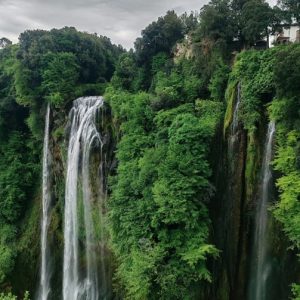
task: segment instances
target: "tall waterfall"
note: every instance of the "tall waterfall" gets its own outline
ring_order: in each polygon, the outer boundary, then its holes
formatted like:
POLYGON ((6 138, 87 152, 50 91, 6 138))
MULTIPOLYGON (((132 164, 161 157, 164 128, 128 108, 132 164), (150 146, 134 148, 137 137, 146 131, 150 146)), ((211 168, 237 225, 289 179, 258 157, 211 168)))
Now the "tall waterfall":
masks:
POLYGON ((229 159, 231 163, 231 169, 233 172, 234 167, 234 163, 233 156, 235 153, 235 149, 236 143, 238 139, 238 135, 239 117, 239 112, 241 101, 241 83, 239 82, 237 86, 237 97, 236 102, 234 108, 232 122, 230 128, 230 130, 228 142, 228 149, 229 159))
POLYGON ((266 287, 267 281, 271 271, 271 266, 268 260, 268 238, 267 234, 268 216, 268 202, 270 197, 270 193, 272 180, 272 172, 270 166, 272 155, 273 143, 275 132, 275 124, 272 120, 269 124, 264 149, 264 155, 262 167, 262 183, 259 200, 256 213, 256 222, 254 243, 252 272, 251 277, 252 275, 250 290, 250 300, 267 300, 266 287))
POLYGON ((49 260, 48 237, 47 239, 49 224, 50 210, 51 200, 51 196, 49 170, 50 161, 49 140, 50 106, 48 103, 45 121, 44 146, 43 144, 43 162, 42 185, 42 193, 43 191, 42 200, 42 210, 41 233, 41 265, 40 282, 39 293, 38 300, 47 300, 50 293, 50 271, 49 260))
POLYGON ((79 299, 92 300, 98 300, 100 296, 95 244, 95 233, 93 225, 92 205, 91 203, 92 195, 89 172, 90 168, 90 150, 96 144, 102 148, 102 139, 96 127, 96 121, 97 113, 103 105, 103 101, 102 97, 85 97, 75 100, 69 117, 71 126, 69 139, 67 169, 65 193, 64 238, 65 243, 64 250, 63 275, 63 300, 75 300, 79 299), (86 270, 82 273, 79 259, 80 255, 79 242, 79 231, 82 227, 85 235, 84 244, 86 270), (80 224, 79 211, 83 211, 83 225, 80 224))

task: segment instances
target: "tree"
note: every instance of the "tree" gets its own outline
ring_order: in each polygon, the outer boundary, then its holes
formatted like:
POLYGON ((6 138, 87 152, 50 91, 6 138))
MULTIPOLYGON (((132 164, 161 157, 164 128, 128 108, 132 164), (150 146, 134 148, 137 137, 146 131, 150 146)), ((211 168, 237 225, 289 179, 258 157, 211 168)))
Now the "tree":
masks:
POLYGON ((133 82, 135 78, 137 75, 137 68, 134 55, 130 52, 131 53, 125 53, 120 56, 115 72, 112 78, 112 83, 115 88, 119 88, 127 90, 132 91, 133 87, 133 82))
POLYGON ((170 55, 172 48, 178 40, 182 39, 183 37, 184 26, 182 21, 177 15, 174 11, 168 11, 164 17, 160 17, 157 21, 152 23, 142 31, 142 37, 137 39, 135 43, 135 46, 137 58, 140 63, 145 64, 149 63, 154 55, 160 52, 165 52, 170 55))
POLYGON ((77 82, 79 76, 78 72, 79 68, 75 55, 71 53, 63 53, 54 54, 50 53, 49 55, 45 56, 45 60, 48 61, 47 66, 42 75, 43 79, 42 86, 46 93, 46 96, 51 103, 58 107, 63 104, 64 100, 72 98, 74 94, 75 86, 77 82))
POLYGON ((265 0, 211 0, 209 4, 205 5, 201 10, 200 17, 200 23, 194 35, 196 40, 202 40, 209 39, 209 40, 219 44, 225 44, 225 49, 228 48, 232 51, 233 49, 238 50, 246 46, 251 46, 258 40, 260 40, 268 36, 269 32, 269 27, 273 25, 275 17, 275 13, 265 0))
POLYGON ((2 49, 10 45, 12 45, 12 42, 8 39, 4 37, 0 39, 0 50, 2 47, 2 49))
POLYGON ((278 0, 278 4, 286 13, 286 14, 290 21, 291 22, 292 22, 294 18, 299 25, 300 21, 300 4, 299 0, 278 0))
POLYGON ((214 41, 221 40, 225 41, 227 43, 231 43, 235 37, 237 29, 233 17, 233 13, 230 7, 230 0, 213 0, 208 4, 203 6, 200 13, 200 24, 194 36, 198 36, 200 39, 207 38, 214 40, 214 41))
POLYGON ((269 28, 272 23, 274 16, 273 11, 269 5, 263 0, 252 0, 246 2, 243 6, 241 12, 240 21, 241 29, 241 33, 247 45, 253 45, 256 41, 264 39, 266 36, 268 39, 269 32, 269 28))
POLYGON ((198 24, 198 20, 199 16, 198 12, 193 12, 189 14, 187 14, 186 12, 180 16, 180 18, 183 24, 184 29, 184 33, 187 34, 188 34, 195 30, 198 24))
MULTIPOLYGON (((300 60, 299 62, 300 48, 296 45, 291 45, 289 48, 283 49, 276 54, 276 63, 274 67, 274 79, 276 82, 277 92, 279 97, 282 98, 287 97, 291 98, 295 98, 296 103, 299 103, 300 91, 299 80, 300 82, 300 60)), ((297 108, 291 110, 293 113, 297 114, 297 108)))
POLYGON ((99 37, 95 35, 81 32, 72 27, 65 27, 61 29, 52 29, 51 31, 37 30, 26 31, 20 35, 20 46, 17 57, 21 64, 21 73, 25 69, 29 71, 29 81, 28 85, 32 88, 36 88, 41 84, 43 71, 47 62, 44 58, 49 52, 56 53, 72 53, 77 58, 77 62, 79 66, 79 83, 83 84, 110 81, 114 71, 114 67, 119 55, 124 51, 119 47, 113 45, 107 37, 99 37))

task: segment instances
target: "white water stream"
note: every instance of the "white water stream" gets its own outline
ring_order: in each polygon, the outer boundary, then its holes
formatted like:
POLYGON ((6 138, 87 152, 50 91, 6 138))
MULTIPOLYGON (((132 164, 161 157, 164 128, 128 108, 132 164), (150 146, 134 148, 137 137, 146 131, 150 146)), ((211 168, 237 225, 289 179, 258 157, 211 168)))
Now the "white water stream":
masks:
POLYGON ((262 167, 262 182, 259 200, 256 213, 255 235, 254 240, 253 257, 251 279, 252 283, 250 287, 250 300, 266 300, 267 298, 266 290, 268 277, 270 276, 271 270, 271 266, 268 260, 268 213, 269 215, 268 208, 272 179, 272 171, 270 167, 273 153, 273 144, 275 133, 275 123, 271 121, 269 124, 264 148, 264 155, 262 167))
POLYGON ((50 112, 50 106, 48 103, 45 121, 44 143, 43 146, 43 162, 42 185, 42 210, 41 233, 41 263, 40 284, 38 296, 38 300, 47 300, 49 296, 50 292, 50 279, 51 275, 49 259, 48 234, 49 223, 50 217, 51 197, 50 176, 49 177, 50 169, 50 160, 51 160, 49 148, 49 134, 50 112))
POLYGON ((63 277, 63 300, 77 300, 81 299, 90 300, 99 300, 99 289, 98 274, 95 249, 94 250, 95 240, 95 234, 93 224, 91 201, 91 193, 89 169, 90 165, 90 151, 92 146, 96 143, 101 147, 102 143, 101 137, 96 127, 96 117, 99 110, 103 105, 103 101, 102 97, 84 97, 74 101, 73 107, 70 113, 71 128, 69 140, 67 170, 65 193, 64 239, 65 243, 64 250, 63 277), (86 272, 81 274, 79 263, 79 204, 82 199, 83 206, 85 239, 86 272))

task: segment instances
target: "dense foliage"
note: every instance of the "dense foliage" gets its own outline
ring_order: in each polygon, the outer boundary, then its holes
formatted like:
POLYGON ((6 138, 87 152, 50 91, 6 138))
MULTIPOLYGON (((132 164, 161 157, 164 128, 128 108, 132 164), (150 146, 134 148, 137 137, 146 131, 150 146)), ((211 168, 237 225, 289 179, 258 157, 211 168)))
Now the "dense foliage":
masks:
POLYGON ((222 119, 223 106, 222 101, 229 71, 220 53, 212 50, 207 53, 201 47, 197 49, 198 54, 188 58, 179 54, 174 57, 175 43, 183 42, 183 47, 187 47, 183 39, 187 26, 193 31, 197 26, 193 15, 177 17, 174 12, 168 12, 166 16, 157 20, 145 29, 135 45, 137 50, 121 55, 111 86, 106 92, 105 97, 110 104, 121 135, 117 150, 118 167, 116 176, 111 178, 111 188, 112 194, 108 204, 111 242, 119 264, 116 277, 123 297, 130 299, 193 299, 203 294, 203 285, 213 280, 207 265, 209 258, 216 258, 219 252, 210 241, 210 231, 211 223, 208 212, 208 204, 214 193, 214 188, 211 182, 212 170, 209 161, 209 150, 218 125, 222 119), (199 98, 209 96, 211 92, 213 100, 199 100, 199 98))
POLYGON ((58 108, 66 107, 74 98, 81 96, 102 94, 104 91, 105 83, 109 81, 114 71, 114 66, 119 54, 123 52, 122 48, 111 44, 110 40, 105 37, 79 32, 74 28, 70 27, 66 27, 59 30, 55 29, 48 31, 37 30, 33 31, 26 31, 20 35, 20 43, 16 55, 16 60, 14 72, 14 81, 16 92, 17 102, 21 105, 30 107, 30 114, 28 123, 32 131, 36 136, 41 135, 42 121, 40 117, 40 111, 46 101, 58 108))
POLYGON ((300 4, 298 0, 279 0, 278 3, 281 8, 282 8, 287 21, 290 22, 295 20, 298 24, 300 21, 300 4))
MULTIPOLYGON (((2 293, 0 293, 0 300, 17 300, 17 297, 13 295, 10 293, 6 294, 2 293)), ((24 296, 23 300, 29 300, 29 294, 27 291, 24 296)))
MULTIPOLYGON (((300 244, 299 220, 300 178, 300 109, 299 105, 300 87, 299 45, 292 45, 257 51, 256 46, 271 33, 282 20, 293 18, 299 21, 298 1, 282 0, 274 10, 263 0, 212 0, 197 13, 178 15, 172 10, 145 28, 135 43, 135 49, 128 51, 114 45, 105 37, 79 32, 73 28, 27 31, 21 34, 19 44, 13 45, 6 38, 0 39, 0 290, 12 290, 16 264, 23 250, 37 239, 32 228, 38 224, 38 214, 33 212, 28 227, 24 217, 32 208, 34 198, 39 196, 41 151, 45 107, 50 102, 54 118, 52 143, 61 142, 71 101, 78 96, 104 94, 112 110, 115 137, 118 141, 116 152, 117 165, 110 179, 110 196, 107 206, 111 248, 116 258, 116 292, 122 299, 206 299, 210 283, 214 281, 212 264, 223 252, 216 248, 213 234, 210 208, 215 194, 212 149, 219 138, 223 120, 225 137, 232 122, 237 86, 241 87, 240 125, 247 137, 246 181, 255 173, 255 153, 257 131, 270 119, 276 122, 276 153, 273 165, 277 172, 279 197, 273 208, 274 216, 281 224, 293 247, 299 250, 300 244)), ((55 228, 61 226, 61 217, 59 209, 55 216, 55 228)), ((0 300, 16 299, 10 294, 0 294, 0 300)), ((300 297, 299 286, 293 285, 294 297, 300 297)), ((38 259, 27 249, 31 254, 30 259, 38 259)))
MULTIPOLYGON (((268 118, 276 122, 276 151, 273 164, 274 170, 278 171, 278 178, 276 184, 279 191, 279 201, 276 202, 272 210, 276 219, 282 223, 284 231, 288 237, 292 244, 291 248, 295 248, 299 251, 300 244, 299 225, 300 205, 299 207, 300 192, 299 153, 300 145, 300 104, 299 100, 300 92, 298 83, 300 79, 299 64, 297 58, 300 53, 300 49, 299 45, 292 45, 285 47, 278 47, 270 49, 266 51, 249 51, 241 53, 237 58, 234 68, 230 75, 229 83, 227 93, 228 105, 225 120, 225 131, 231 122, 233 107, 235 105, 234 90, 239 82, 241 85, 241 98, 240 119, 244 126, 248 131, 249 139, 249 143, 248 147, 249 151, 253 151, 253 135, 257 130, 262 121, 265 117, 267 109, 269 114, 268 118)), ((295 286, 293 288, 295 295, 299 295, 299 287, 295 286)), ((253 164, 246 167, 253 168, 253 164)), ((249 157, 254 154, 250 152, 249 157)), ((249 160, 249 164, 254 163, 249 160)), ((251 170, 246 170, 250 174, 251 170)))
MULTIPOLYGON (((0 290, 5 289, 10 290, 16 276, 13 274, 16 267, 16 262, 21 255, 30 255, 30 259, 37 260, 37 254, 31 253, 39 243, 36 235, 40 216, 34 212, 33 206, 34 200, 40 192, 41 168, 40 164, 41 160, 44 112, 47 102, 57 109, 63 117, 68 113, 68 105, 74 98, 79 96, 103 93, 106 84, 110 79, 114 71, 114 65, 119 55, 123 52, 123 48, 112 45, 108 38, 79 32, 72 28, 64 28, 60 30, 44 31, 27 31, 20 36, 20 41, 18 45, 13 45, 6 39, 1 39, 0 60, 0 182, 0 290), (30 244, 33 249, 26 249, 30 244), (34 231, 32 225, 36 227, 34 231)), ((36 271, 36 262, 32 261, 29 266, 36 271)), ((65 123, 58 116, 56 122, 65 123)), ((22 288, 18 287, 18 292, 22 292, 22 288)))
POLYGON ((39 166, 38 162, 40 147, 34 143, 25 123, 27 112, 24 108, 19 106, 16 101, 13 73, 13 65, 17 48, 13 46, 3 49, 0 53, 0 93, 1 97, 0 112, 0 151, 1 155, 0 164, 0 225, 0 285, 7 281, 7 276, 13 270, 15 261, 17 254, 16 244, 18 235, 19 221, 24 215, 24 211, 28 206, 28 200, 33 196, 33 192, 35 187, 34 183, 39 173, 39 166))
MULTIPOLYGON (((300 54, 300 50, 299 46, 293 46, 287 49, 283 48, 277 55, 278 63, 275 68, 274 74, 278 87, 277 97, 269 107, 271 118, 275 120, 277 128, 277 142, 278 146, 274 163, 274 168, 282 174, 277 182, 277 186, 280 192, 280 201, 274 206, 274 215, 282 223, 285 232, 295 248, 300 251, 300 235, 299 230, 300 226, 300 222, 299 218, 300 214, 300 154, 300 104, 299 99, 300 95, 299 82, 300 77, 299 62, 296 58, 300 54)), ((298 300, 300 297, 300 290, 299 286, 294 286, 293 291, 298 300)))
POLYGON ((125 92, 109 90, 106 96, 121 123, 122 137, 118 146, 117 156, 119 163, 117 175, 112 181, 112 196, 109 203, 112 239, 112 244, 120 263, 118 275, 126 290, 126 296, 131 299, 172 299, 193 298, 193 286, 203 279, 210 281, 211 277, 206 267, 206 261, 209 256, 215 257, 218 253, 214 246, 208 243, 209 229, 210 222, 206 205, 214 191, 209 181, 211 171, 207 159, 209 146, 219 120, 222 107, 221 103, 209 101, 200 101, 195 104, 183 104, 171 109, 155 111, 151 104, 156 96, 150 94, 140 93, 135 95, 125 92))

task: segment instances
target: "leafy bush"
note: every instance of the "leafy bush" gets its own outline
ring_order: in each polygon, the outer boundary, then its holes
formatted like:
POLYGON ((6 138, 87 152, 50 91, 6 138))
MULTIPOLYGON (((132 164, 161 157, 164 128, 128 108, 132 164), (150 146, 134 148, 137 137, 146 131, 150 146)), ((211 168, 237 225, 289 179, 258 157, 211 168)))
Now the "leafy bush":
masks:
MULTIPOLYGON (((6 294, 2 293, 0 293, 0 300, 17 300, 17 297, 15 296, 11 293, 6 294)), ((29 297, 29 293, 27 292, 25 292, 23 300, 30 300, 29 297)))
POLYGON ((42 75, 43 80, 41 86, 42 90, 44 90, 46 94, 46 99, 52 104, 56 107, 61 107, 65 99, 73 99, 74 95, 75 86, 77 82, 79 74, 78 75, 79 66, 76 61, 75 55, 71 53, 63 53, 54 54, 52 53, 45 56, 45 60, 47 65, 42 75))

